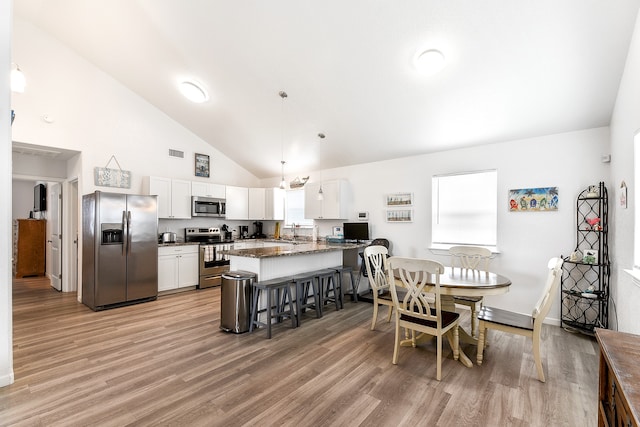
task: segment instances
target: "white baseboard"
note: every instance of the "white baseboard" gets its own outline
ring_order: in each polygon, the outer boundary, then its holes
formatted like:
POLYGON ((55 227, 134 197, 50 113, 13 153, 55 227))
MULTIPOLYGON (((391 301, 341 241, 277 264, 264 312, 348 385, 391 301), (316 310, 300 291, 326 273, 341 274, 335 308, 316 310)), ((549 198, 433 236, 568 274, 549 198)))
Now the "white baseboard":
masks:
POLYGON ((9 386, 7 385, 13 384, 14 380, 14 376, 13 371, 9 373, 2 375, 0 375, 0 387, 9 386))

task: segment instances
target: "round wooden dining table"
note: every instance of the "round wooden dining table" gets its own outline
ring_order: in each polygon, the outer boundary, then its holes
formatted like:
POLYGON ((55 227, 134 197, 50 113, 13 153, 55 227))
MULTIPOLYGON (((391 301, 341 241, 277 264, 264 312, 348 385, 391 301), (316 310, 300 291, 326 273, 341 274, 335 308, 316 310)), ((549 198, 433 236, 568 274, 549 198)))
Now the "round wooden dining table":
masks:
MULTIPOLYGON (((455 307, 454 296, 483 296, 498 295, 507 293, 511 284, 511 280, 504 276, 491 272, 480 272, 472 270, 459 268, 445 267, 444 273, 440 275, 441 306, 442 310, 455 312, 455 307)), ((459 343, 477 344, 477 339, 471 336, 467 331, 460 327, 459 330, 459 343)), ((460 347, 460 360, 466 367, 472 367, 472 362, 460 347)), ((412 340, 406 340, 400 345, 409 346, 413 345, 412 340)), ((425 286, 425 290, 429 292, 433 292, 433 286, 425 286)), ((397 278, 396 283, 400 285, 403 283, 397 278)), ((415 341, 419 341, 419 336, 415 341)))

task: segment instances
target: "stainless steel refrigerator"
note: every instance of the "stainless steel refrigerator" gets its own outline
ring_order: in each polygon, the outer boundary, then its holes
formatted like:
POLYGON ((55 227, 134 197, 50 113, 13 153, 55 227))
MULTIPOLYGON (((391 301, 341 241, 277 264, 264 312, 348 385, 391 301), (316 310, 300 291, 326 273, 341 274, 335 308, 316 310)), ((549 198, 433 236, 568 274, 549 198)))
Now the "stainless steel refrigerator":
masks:
POLYGON ((158 290, 157 270, 158 254, 158 240, 157 227, 158 221, 156 196, 119 194, 98 191, 83 196, 82 217, 83 230, 82 247, 82 265, 83 269, 82 286, 82 302, 93 310, 99 310, 127 304, 156 299, 158 290))

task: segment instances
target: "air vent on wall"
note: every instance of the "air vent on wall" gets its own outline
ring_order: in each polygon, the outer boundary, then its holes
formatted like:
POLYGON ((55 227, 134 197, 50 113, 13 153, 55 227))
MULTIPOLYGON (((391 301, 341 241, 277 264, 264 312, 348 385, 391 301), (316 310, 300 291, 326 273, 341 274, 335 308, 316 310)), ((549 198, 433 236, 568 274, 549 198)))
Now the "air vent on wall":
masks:
POLYGON ((174 157, 180 158, 184 158, 184 152, 182 151, 177 150, 169 149, 169 156, 174 157))

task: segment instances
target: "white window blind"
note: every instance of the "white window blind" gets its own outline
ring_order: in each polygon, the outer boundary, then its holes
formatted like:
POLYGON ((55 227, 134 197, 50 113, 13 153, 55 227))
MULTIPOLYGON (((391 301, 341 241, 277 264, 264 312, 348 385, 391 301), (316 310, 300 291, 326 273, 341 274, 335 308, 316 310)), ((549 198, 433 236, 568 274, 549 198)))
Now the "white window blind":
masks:
POLYGON ((468 244, 487 246, 497 246, 497 170, 482 171, 448 175, 432 176, 432 243, 445 245, 468 244))

